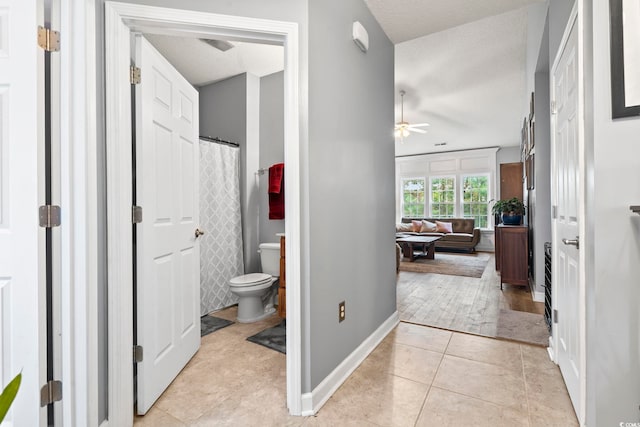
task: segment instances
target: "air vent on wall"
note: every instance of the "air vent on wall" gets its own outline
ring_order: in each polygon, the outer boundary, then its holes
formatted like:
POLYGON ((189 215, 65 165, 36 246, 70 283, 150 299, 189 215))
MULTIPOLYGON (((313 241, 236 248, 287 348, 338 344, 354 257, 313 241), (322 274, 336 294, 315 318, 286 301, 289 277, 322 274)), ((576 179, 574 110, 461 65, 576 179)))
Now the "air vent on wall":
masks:
POLYGON ((199 39, 202 41, 223 52, 225 52, 230 49, 234 47, 235 46, 231 43, 223 40, 209 39, 199 39))

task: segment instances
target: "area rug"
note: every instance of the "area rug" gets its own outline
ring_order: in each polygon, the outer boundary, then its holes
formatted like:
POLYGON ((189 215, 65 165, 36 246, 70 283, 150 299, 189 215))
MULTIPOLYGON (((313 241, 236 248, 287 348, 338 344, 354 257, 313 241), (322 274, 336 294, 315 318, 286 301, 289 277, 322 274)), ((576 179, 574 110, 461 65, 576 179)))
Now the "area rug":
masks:
POLYGON ((248 341, 265 346, 266 347, 277 351, 286 355, 286 322, 282 321, 279 325, 266 329, 254 335, 247 338, 248 341))
POLYGON ((429 273, 480 278, 484 271, 490 255, 485 253, 465 254, 455 254, 436 252, 435 259, 430 259, 420 258, 412 262, 404 260, 400 263, 400 270, 410 272, 429 273))
POLYGON ((501 309, 499 315, 497 322, 496 337, 503 338, 545 346, 549 345, 549 333, 543 315, 525 312, 511 310, 501 309))
POLYGON ((205 336, 218 330, 228 326, 235 322, 229 320, 216 317, 210 315, 206 315, 201 317, 201 337, 205 336))

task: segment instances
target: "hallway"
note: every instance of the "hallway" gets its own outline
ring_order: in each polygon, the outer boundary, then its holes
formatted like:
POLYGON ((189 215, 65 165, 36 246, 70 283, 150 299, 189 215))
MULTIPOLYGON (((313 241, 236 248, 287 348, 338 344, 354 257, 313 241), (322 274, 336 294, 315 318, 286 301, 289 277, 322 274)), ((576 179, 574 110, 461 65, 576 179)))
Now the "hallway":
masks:
MULTIPOLYGON (((286 411, 285 355, 246 341, 247 336, 280 321, 275 317, 256 324, 235 324, 203 337, 201 349, 146 416, 136 418, 135 426, 330 426, 334 425, 363 426, 567 426, 578 425, 558 367, 549 360, 546 348, 458 333, 401 322, 337 391, 315 417, 291 417, 286 411)), ((220 317, 234 319, 236 307, 215 314, 220 317)))

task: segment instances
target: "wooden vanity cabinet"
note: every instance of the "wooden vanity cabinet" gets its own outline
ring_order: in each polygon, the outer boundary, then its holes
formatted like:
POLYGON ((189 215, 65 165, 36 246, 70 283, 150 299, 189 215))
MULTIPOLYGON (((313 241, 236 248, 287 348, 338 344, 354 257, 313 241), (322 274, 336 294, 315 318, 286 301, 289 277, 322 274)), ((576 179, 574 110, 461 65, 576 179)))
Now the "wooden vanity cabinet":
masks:
POLYGON ((280 236, 280 263, 279 270, 280 274, 279 278, 278 301, 278 314, 282 319, 286 318, 286 278, 285 245, 285 236, 280 236))

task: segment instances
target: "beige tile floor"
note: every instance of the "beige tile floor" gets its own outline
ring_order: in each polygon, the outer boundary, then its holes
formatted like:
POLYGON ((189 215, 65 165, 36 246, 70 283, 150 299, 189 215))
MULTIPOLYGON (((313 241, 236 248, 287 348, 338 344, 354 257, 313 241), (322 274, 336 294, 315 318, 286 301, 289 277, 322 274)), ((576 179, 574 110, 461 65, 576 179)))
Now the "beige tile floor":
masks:
MULTIPOLYGON (((411 426, 578 426, 565 386, 557 366, 550 361, 544 348, 404 323, 399 324, 337 391, 315 417, 291 417, 286 411, 285 356, 277 352, 246 341, 247 337, 279 322, 277 316, 255 324, 235 324, 204 337, 201 349, 146 415, 135 419, 136 426, 411 426)), ((215 314, 232 320, 235 316, 235 307, 215 314)))

